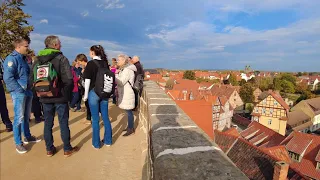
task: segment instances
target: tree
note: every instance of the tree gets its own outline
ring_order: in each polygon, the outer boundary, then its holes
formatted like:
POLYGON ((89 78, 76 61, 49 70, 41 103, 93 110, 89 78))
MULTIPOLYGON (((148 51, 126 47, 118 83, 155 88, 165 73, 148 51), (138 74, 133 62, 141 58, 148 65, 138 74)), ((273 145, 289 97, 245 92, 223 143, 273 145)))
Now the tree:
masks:
POLYGON ((275 77, 273 80, 274 91, 275 90, 283 91, 282 90, 282 82, 280 78, 279 77, 275 77))
POLYGON ((21 7, 26 5, 22 4, 22 0, 5 0, 1 2, 0 13, 0 58, 5 58, 14 48, 12 42, 12 41, 18 37, 29 36, 30 32, 33 31, 33 26, 28 25, 27 19, 31 17, 29 14, 24 13, 21 7))
POLYGON ((261 78, 258 85, 259 85, 259 88, 263 91, 265 91, 269 89, 273 89, 272 85, 273 85, 272 79, 268 77, 269 78, 261 78))
POLYGON ((283 92, 288 93, 294 93, 295 91, 295 89, 293 83, 289 81, 285 80, 284 79, 281 83, 281 85, 283 92))
POLYGON ((308 85, 305 83, 300 83, 296 85, 296 93, 301 93, 301 94, 308 89, 308 85))
POLYGON ((299 98, 297 99, 296 103, 298 103, 303 100, 314 98, 315 98, 315 94, 314 94, 309 90, 305 90, 307 91, 303 91, 303 92, 299 98))
POLYGON ((236 86, 240 84, 238 82, 235 75, 234 74, 230 74, 228 81, 231 85, 236 86))
POLYGON ((302 72, 298 72, 297 75, 299 77, 303 75, 302 72))
POLYGON ((195 72, 191 71, 187 70, 189 71, 185 71, 183 75, 183 79, 195 80, 196 79, 195 76, 195 72))
POLYGON ((285 80, 290 82, 294 85, 296 85, 296 77, 291 74, 287 73, 285 73, 281 75, 280 78, 281 80, 285 80))
POLYGON ((256 86, 257 83, 256 78, 253 77, 247 81, 252 84, 254 86, 256 86))
POLYGON ((241 86, 239 94, 244 103, 252 103, 254 100, 254 96, 253 94, 254 88, 253 88, 251 83, 247 83, 245 84, 242 86, 241 86))
POLYGON ((238 84, 241 86, 242 86, 247 83, 244 79, 241 79, 240 83, 238 84))
POLYGON ((166 83, 165 88, 169 89, 169 90, 173 89, 174 85, 174 80, 173 79, 169 79, 166 83))

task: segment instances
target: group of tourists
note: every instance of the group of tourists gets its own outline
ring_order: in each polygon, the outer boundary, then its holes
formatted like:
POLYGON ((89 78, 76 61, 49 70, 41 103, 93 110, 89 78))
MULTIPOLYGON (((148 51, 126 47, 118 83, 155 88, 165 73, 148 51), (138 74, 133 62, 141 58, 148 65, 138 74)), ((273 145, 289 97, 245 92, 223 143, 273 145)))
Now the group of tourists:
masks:
POLYGON ((0 101, 6 104, 0 108, 2 120, 6 127, 7 132, 13 131, 15 146, 18 153, 22 154, 28 152, 24 144, 41 142, 41 139, 36 137, 31 134, 29 126, 30 114, 32 110, 34 114, 36 122, 40 122, 44 120, 44 132, 43 136, 45 141, 47 156, 51 157, 56 153, 56 149, 53 143, 52 129, 54 125, 54 118, 57 112, 63 144, 64 156, 68 157, 79 150, 79 148, 70 144, 69 114, 69 110, 76 112, 86 112, 87 116, 84 123, 92 126, 92 147, 99 150, 103 145, 108 146, 112 146, 112 129, 109 117, 109 100, 120 108, 126 111, 128 118, 128 124, 124 132, 123 136, 129 136, 135 133, 134 120, 133 111, 137 109, 143 86, 144 72, 138 56, 130 57, 124 54, 120 54, 117 58, 112 58, 110 66, 104 48, 100 45, 95 45, 89 48, 90 61, 84 54, 78 54, 70 67, 69 61, 61 51, 61 42, 57 36, 49 36, 44 40, 45 48, 39 52, 37 56, 29 57, 29 45, 31 41, 28 37, 19 37, 13 42, 15 49, 2 63, 3 69, 0 74, 0 101), (13 102, 14 116, 13 125, 9 118, 6 103, 5 91, 3 85, 2 79, 3 79, 6 89, 10 94, 13 102), (100 130, 99 126, 100 114, 103 121, 104 129, 104 137, 100 140, 100 130), (80 107, 83 100, 86 108, 80 107), (23 132, 24 139, 20 138, 23 132))

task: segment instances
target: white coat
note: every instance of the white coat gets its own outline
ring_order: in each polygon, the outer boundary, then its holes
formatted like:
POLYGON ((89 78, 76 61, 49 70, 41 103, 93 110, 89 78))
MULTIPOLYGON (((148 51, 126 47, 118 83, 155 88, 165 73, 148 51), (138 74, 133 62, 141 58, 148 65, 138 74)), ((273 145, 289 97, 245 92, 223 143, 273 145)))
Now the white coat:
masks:
POLYGON ((116 80, 118 91, 118 104, 119 108, 126 110, 130 110, 135 108, 135 95, 131 85, 133 85, 134 85, 134 80, 135 76, 134 72, 137 71, 135 65, 129 65, 124 68, 125 69, 120 70, 119 74, 116 74, 116 80), (130 86, 129 81, 131 84, 130 86))

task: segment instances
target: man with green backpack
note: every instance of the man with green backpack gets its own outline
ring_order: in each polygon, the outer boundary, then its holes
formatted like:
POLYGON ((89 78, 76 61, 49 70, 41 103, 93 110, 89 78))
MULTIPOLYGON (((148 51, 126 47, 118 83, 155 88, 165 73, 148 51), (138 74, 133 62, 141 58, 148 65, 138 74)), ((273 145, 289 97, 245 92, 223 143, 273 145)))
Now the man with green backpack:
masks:
POLYGON ((70 131, 68 122, 69 120, 69 110, 68 103, 71 98, 71 94, 73 86, 73 77, 70 68, 69 60, 64 56, 60 50, 61 48, 61 42, 57 36, 48 36, 45 40, 45 49, 40 51, 37 58, 38 60, 33 65, 31 76, 30 79, 33 83, 33 87, 43 106, 44 118, 45 118, 44 129, 44 137, 46 144, 47 156, 50 157, 56 153, 56 149, 53 143, 52 129, 54 124, 54 116, 57 111, 61 133, 61 137, 64 144, 64 155, 67 157, 78 151, 78 147, 72 147, 70 143, 70 131))

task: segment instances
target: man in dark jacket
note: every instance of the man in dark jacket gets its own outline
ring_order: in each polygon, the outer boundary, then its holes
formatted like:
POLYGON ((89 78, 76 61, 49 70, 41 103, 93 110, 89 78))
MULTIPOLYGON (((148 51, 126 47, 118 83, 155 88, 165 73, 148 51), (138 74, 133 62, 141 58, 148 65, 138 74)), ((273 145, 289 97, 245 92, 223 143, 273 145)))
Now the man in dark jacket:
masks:
POLYGON ((6 127, 6 131, 9 132, 13 131, 12 130, 12 122, 10 121, 7 107, 6 100, 5 91, 3 85, 3 70, 2 65, 3 61, 0 57, 0 101, 2 105, 0 106, 0 110, 1 118, 6 127))
MULTIPOLYGON (((68 103, 71 98, 71 94, 73 87, 73 77, 71 72, 70 65, 68 59, 64 56, 60 50, 61 48, 61 42, 57 36, 49 36, 45 39, 45 43, 46 49, 39 51, 38 60, 33 66, 37 65, 38 63, 43 64, 50 62, 52 63, 54 68, 57 72, 59 81, 58 82, 58 86, 60 89, 60 91, 56 97, 41 97, 40 101, 43 105, 43 109, 45 121, 44 130, 44 137, 46 144, 47 156, 50 157, 56 153, 56 149, 53 143, 52 129, 54 124, 54 117, 57 110, 61 134, 61 137, 64 144, 64 156, 68 157, 69 156, 78 151, 78 147, 72 147, 70 143, 70 131, 68 122, 69 120, 69 108, 68 103)), ((30 80, 33 81, 34 77, 33 73, 31 73, 30 80)))

